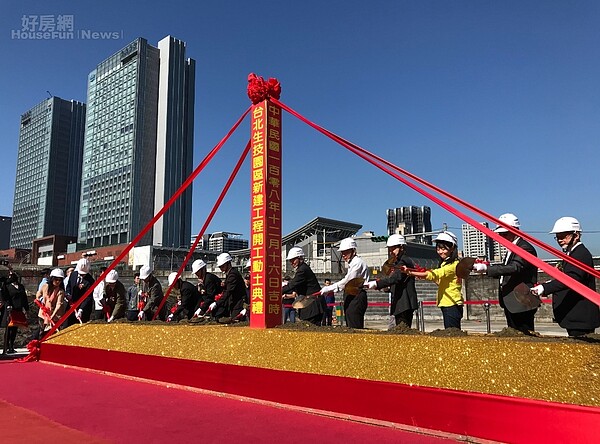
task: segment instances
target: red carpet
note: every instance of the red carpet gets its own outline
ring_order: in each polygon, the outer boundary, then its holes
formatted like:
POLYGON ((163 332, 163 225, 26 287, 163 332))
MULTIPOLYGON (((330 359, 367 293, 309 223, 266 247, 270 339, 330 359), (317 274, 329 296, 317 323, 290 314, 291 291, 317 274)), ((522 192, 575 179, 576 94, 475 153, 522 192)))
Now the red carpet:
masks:
MULTIPOLYGON (((63 442, 136 442, 269 443, 321 443, 325 442, 364 443, 370 442, 385 443, 427 443, 442 442, 443 438, 419 434, 397 429, 344 420, 242 400, 228 398, 192 391, 42 363, 0 362, 0 399, 12 405, 0 403, 0 428, 4 442, 63 442), (5 430, 19 431, 5 441, 5 430)), ((333 387, 331 393, 315 393, 315 396, 336 396, 333 387)), ((306 390, 290 384, 290 391, 306 390)))

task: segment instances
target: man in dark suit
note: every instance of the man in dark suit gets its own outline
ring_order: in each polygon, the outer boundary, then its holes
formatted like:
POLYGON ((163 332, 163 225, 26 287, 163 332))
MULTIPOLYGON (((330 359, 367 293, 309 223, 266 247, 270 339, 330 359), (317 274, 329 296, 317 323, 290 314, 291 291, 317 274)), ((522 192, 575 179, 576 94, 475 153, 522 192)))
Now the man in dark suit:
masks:
MULTIPOLYGON (((569 337, 577 337, 592 333, 600 326, 600 307, 558 280, 551 281, 538 285, 532 289, 532 293, 540 296, 544 294, 553 294, 552 305, 555 319, 561 327, 566 329, 569 337)), ((579 221, 572 217, 562 217, 555 222, 551 234, 555 234, 557 242, 566 254, 586 265, 594 267, 591 253, 581 242, 582 231, 579 221)), ((575 280, 581 283, 596 292, 595 280, 594 276, 578 267, 565 261, 560 266, 563 272, 575 280)))
POLYGON ((224 284, 225 286, 222 296, 218 301, 212 303, 210 308, 214 318, 218 320, 223 319, 229 319, 231 321, 240 321, 245 319, 246 311, 244 307, 244 302, 246 295, 246 287, 242 276, 238 270, 231 265, 232 257, 227 253, 221 253, 217 258, 217 265, 220 269, 226 275, 224 284))
POLYGON ((405 248, 406 242, 404 236, 398 234, 394 234, 388 237, 387 244, 386 243, 390 257, 395 257, 391 275, 364 284, 370 289, 376 289, 380 290, 387 287, 391 287, 392 296, 390 310, 390 315, 394 316, 396 326, 402 323, 411 328, 414 311, 418 308, 418 304, 415 283, 415 278, 401 272, 399 267, 403 265, 409 268, 415 268, 414 261, 405 254, 405 248))
MULTIPOLYGON (((483 263, 478 263, 474 264, 473 269, 475 272, 484 273, 493 278, 499 278, 499 302, 504 311, 508 327, 527 333, 534 331, 534 318, 537 308, 517 313, 512 313, 506 306, 503 299, 510 294, 518 284, 524 283, 530 288, 537 284, 537 267, 524 260, 524 259, 512 252, 508 251, 502 263, 497 265, 487 265, 483 263)), ((506 239, 533 255, 537 256, 536 250, 531 244, 502 226, 498 226, 494 231, 506 239)), ((499 220, 509 226, 519 230, 520 226, 519 219, 513 214, 507 213, 499 216, 499 220)))
POLYGON ((191 319, 200 301, 200 293, 195 285, 182 279, 177 277, 177 272, 171 272, 168 277, 168 284, 174 288, 172 289, 178 289, 181 295, 180 300, 174 308, 171 309, 172 313, 168 315, 167 320, 170 321, 177 322, 183 319, 191 319))
MULTIPOLYGON (((75 269, 70 275, 66 287, 66 297, 71 305, 79 301, 95 281, 90 272, 90 264, 88 258, 81 258, 77 263, 75 269)), ((86 298, 70 316, 67 321, 68 325, 72 325, 81 322, 89 322, 93 307, 91 292, 86 298)))
POLYGON ((201 316, 207 314, 209 308, 213 302, 215 302, 217 295, 221 294, 223 290, 221 283, 221 279, 213 273, 207 272, 206 263, 201 259, 197 259, 192 264, 192 272, 198 277, 198 290, 201 296, 199 305, 194 314, 196 316, 201 316))
POLYGON ((290 250, 286 259, 290 261, 295 270, 295 274, 293 278, 287 285, 282 288, 282 294, 287 295, 295 294, 295 296, 313 297, 315 300, 306 307, 298 310, 298 315, 301 320, 320 326, 326 308, 325 297, 319 294, 312 296, 320 291, 321 287, 314 273, 311 269, 304 261, 304 253, 301 247, 294 246, 290 250))

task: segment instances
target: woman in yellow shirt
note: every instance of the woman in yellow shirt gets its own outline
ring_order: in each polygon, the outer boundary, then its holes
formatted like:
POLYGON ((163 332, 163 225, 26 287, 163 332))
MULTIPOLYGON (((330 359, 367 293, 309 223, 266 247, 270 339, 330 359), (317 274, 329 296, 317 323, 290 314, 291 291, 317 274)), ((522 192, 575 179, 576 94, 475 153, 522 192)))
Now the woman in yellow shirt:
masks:
POLYGON ((401 270, 409 275, 435 282, 438 286, 437 299, 437 306, 441 308, 444 324, 444 328, 461 328, 461 320, 463 316, 463 299, 461 291, 461 280, 456 275, 456 267, 458 263, 458 256, 457 237, 452 232, 446 231, 439 233, 435 240, 437 252, 440 257, 440 264, 438 268, 427 271, 415 271, 404 267, 401 270))

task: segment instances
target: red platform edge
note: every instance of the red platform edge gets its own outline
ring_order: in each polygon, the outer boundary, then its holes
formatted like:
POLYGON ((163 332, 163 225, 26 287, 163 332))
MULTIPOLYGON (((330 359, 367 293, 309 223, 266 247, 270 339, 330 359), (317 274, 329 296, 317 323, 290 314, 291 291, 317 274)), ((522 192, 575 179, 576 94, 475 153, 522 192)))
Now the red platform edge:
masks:
POLYGON ((351 378, 182 359, 45 343, 40 350, 42 361, 102 371, 278 403, 360 417, 477 438, 505 442, 545 443, 550 442, 597 442, 597 428, 600 423, 600 408, 573 405, 520 398, 351 378))

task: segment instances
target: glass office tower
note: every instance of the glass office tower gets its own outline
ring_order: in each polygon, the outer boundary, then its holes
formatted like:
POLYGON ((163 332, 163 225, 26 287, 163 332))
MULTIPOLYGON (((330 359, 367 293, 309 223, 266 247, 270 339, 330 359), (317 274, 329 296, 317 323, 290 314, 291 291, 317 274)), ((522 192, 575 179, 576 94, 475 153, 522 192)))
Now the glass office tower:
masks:
POLYGON ((31 248, 33 239, 53 234, 58 235, 77 236, 82 155, 86 104, 74 101, 69 101, 56 97, 51 97, 31 109, 21 116, 17 165, 10 244, 11 248, 31 248))
MULTIPOLYGON (((174 70, 173 54, 160 48, 165 41, 180 48, 176 56, 183 59, 185 44, 171 37, 167 37, 159 43, 159 48, 153 47, 143 38, 137 39, 101 63, 88 75, 88 110, 85 136, 78 241, 92 247, 125 243, 134 239, 162 205, 156 189, 163 190, 164 198, 162 202, 166 201, 192 170, 193 108, 193 60, 184 61, 187 69, 174 70), (170 128, 180 128, 177 138, 171 135, 170 128), (169 106, 158 106, 166 101, 169 106), (166 177, 170 186, 164 185, 166 177)), ((153 230, 159 235, 154 236, 151 229, 137 245, 156 243, 167 246, 161 235, 166 232, 185 240, 185 244, 172 239, 173 246, 187 245, 191 233, 191 203, 191 189, 188 194, 189 204, 176 207, 168 215, 172 217, 153 230)))

